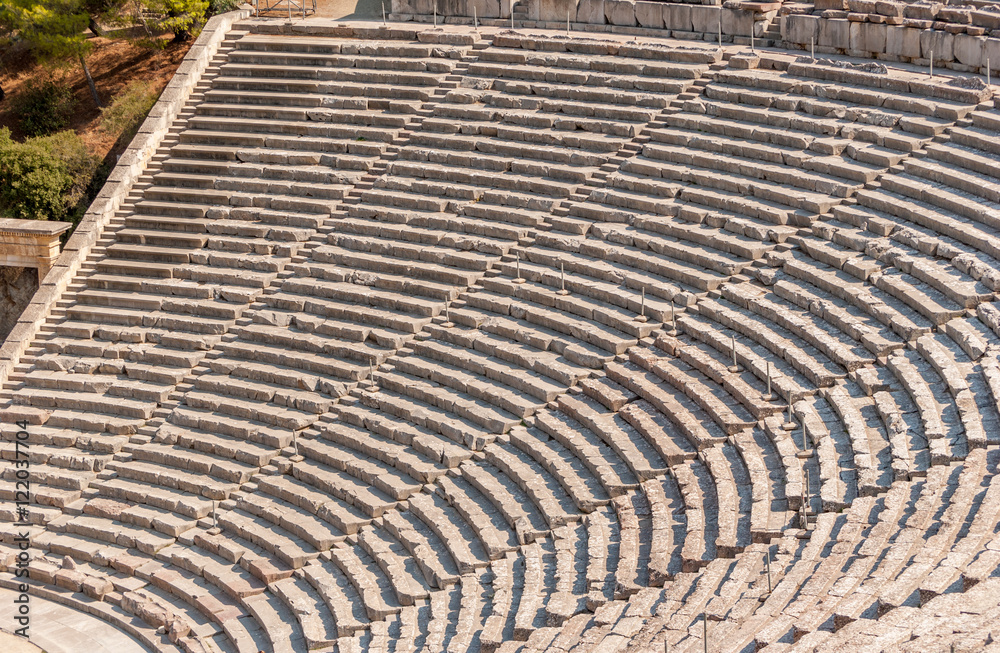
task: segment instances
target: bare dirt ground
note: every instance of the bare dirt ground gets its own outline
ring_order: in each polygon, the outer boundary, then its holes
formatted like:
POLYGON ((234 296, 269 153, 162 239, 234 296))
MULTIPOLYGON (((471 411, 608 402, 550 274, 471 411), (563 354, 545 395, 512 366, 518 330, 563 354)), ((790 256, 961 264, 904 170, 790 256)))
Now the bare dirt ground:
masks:
MULTIPOLYGON (((115 139, 100 130, 100 112, 93 102, 81 67, 73 61, 62 67, 43 66, 16 50, 0 55, 0 85, 8 98, 0 104, 0 127, 10 127, 14 139, 22 139, 10 101, 31 77, 42 78, 49 75, 71 87, 77 100, 77 109, 68 126, 78 133, 94 154, 103 160, 124 150, 128 143, 115 144, 115 139)), ((164 88, 194 41, 171 44, 172 35, 168 34, 161 39, 164 47, 157 49, 139 46, 126 40, 91 37, 93 49, 87 60, 102 102, 107 105, 133 80, 151 81, 158 93, 164 88)), ((381 18, 381 0, 318 0, 315 14, 311 13, 312 0, 305 0, 312 16, 358 20, 381 18)), ((280 9, 260 14, 277 17, 288 15, 284 4, 280 9)), ((388 13, 390 0, 385 0, 388 13)))
MULTIPOLYGON (((166 35, 163 40, 166 46, 159 50, 138 46, 123 39, 91 38, 93 49, 87 60, 102 103, 107 105, 133 80, 151 81, 158 93, 164 88, 194 41, 176 44, 170 43, 171 35, 166 35)), ((80 64, 54 68, 38 64, 29 56, 13 51, 0 59, 0 82, 7 98, 0 106, 0 126, 9 127, 15 139, 21 139, 11 101, 29 79, 51 75, 57 80, 70 86, 77 101, 77 108, 67 127, 77 132, 95 155, 105 160, 115 144, 114 138, 100 130, 100 113, 91 96, 80 64)), ((125 144, 119 144, 119 149, 124 149, 125 144)))

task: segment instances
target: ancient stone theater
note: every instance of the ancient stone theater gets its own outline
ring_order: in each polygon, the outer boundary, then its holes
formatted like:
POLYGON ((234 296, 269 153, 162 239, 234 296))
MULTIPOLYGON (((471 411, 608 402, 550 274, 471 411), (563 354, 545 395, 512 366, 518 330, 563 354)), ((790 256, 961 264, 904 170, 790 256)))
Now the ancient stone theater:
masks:
POLYGON ((46 650, 172 653, 409 653, 911 651, 1000 651, 1000 321, 1000 119, 990 78, 1000 63, 1000 5, 861 0, 704 4, 592 0, 391 0, 378 20, 341 21, 293 12, 262 17, 249 8, 212 18, 0 350, 2 461, 0 484, 0 627, 14 631, 17 596, 30 597, 32 634, 54 643, 46 650), (73 621, 81 639, 56 636, 57 625, 73 621))

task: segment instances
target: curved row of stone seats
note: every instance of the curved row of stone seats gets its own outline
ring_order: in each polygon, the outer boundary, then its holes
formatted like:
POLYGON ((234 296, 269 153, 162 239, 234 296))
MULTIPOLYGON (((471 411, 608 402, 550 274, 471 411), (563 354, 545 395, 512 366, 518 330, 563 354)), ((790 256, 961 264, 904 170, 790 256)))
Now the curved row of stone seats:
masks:
MULTIPOLYGON (((777 583, 762 610, 779 618, 760 631, 759 624, 750 624, 740 637, 752 639, 760 647, 772 644, 778 646, 802 639, 801 645, 829 634, 858 618, 873 619, 881 602, 892 599, 879 597, 880 589, 906 567, 909 556, 904 553, 886 554, 887 549, 910 550, 910 554, 922 555, 922 538, 905 536, 899 528, 916 528, 918 533, 935 532, 931 517, 922 511, 944 504, 958 519, 943 518, 953 536, 958 531, 967 514, 976 514, 983 492, 972 502, 969 497, 949 505, 949 496, 963 471, 971 492, 972 484, 982 481, 982 464, 986 457, 972 463, 971 469, 934 467, 926 479, 909 484, 904 481, 895 483, 887 496, 859 498, 843 515, 822 514, 816 528, 834 518, 831 533, 835 533, 836 545, 828 552, 823 552, 818 565, 804 557, 777 583)), ((990 512, 982 517, 987 523, 993 516, 996 502, 990 502, 990 512)), ((913 580, 907 576, 905 580, 892 580, 900 588, 913 580)), ((981 542, 977 540, 969 543, 973 548, 981 542)), ((943 506, 936 514, 947 514, 943 506)))
MULTIPOLYGON (((757 633, 758 646, 796 641, 808 651, 815 642, 825 642, 818 650, 829 650, 825 641, 842 643, 859 632, 857 621, 873 625, 895 620, 897 611, 907 614, 940 596, 964 592, 979 581, 963 582, 962 572, 951 564, 969 560, 992 539, 990 524, 995 524, 997 509, 996 491, 991 491, 989 480, 996 473, 996 455, 979 450, 963 463, 931 468, 926 478, 911 483, 897 482, 884 498, 859 499, 848 512, 848 520, 839 528, 838 547, 797 583, 814 588, 807 592, 799 591, 795 601, 806 604, 795 608, 798 618, 782 617, 765 633, 757 633)), ((782 597, 781 583, 773 594, 782 597)))
MULTIPOLYGON (((60 405, 51 417, 53 427, 68 419, 59 414, 68 409, 87 412, 96 431, 136 432, 142 420, 149 420, 185 374, 203 356, 197 350, 211 347, 245 307, 287 260, 322 220, 301 211, 330 211, 314 203, 307 206, 280 199, 303 179, 301 166, 291 165, 284 172, 270 169, 284 179, 266 187, 243 188, 255 196, 243 195, 226 186, 229 171, 236 177, 261 174, 263 166, 192 171, 175 168, 168 167, 139 187, 143 200, 134 203, 136 214, 120 211, 102 242, 109 257, 86 269, 84 281, 74 286, 76 303, 64 309, 68 319, 51 330, 45 345, 49 353, 42 358, 45 372, 26 371, 21 402, 42 407, 60 405), (202 283, 217 265, 234 271, 207 285, 202 283), (175 374, 150 368, 163 363, 179 367, 175 374), (125 359, 117 363, 94 364, 91 359, 125 359), (68 376, 64 370, 91 374, 92 378, 68 376), (105 382, 113 373, 117 377, 108 389, 105 382), (233 205, 231 211, 216 207, 219 203, 233 205), (72 398, 63 395, 71 391, 83 394, 72 398), (109 342, 106 347, 94 346, 103 339, 109 342), (254 267, 268 274, 254 276, 254 267), (116 399, 108 401, 106 390, 116 399)), ((304 189, 313 195, 342 181, 314 168, 305 170, 320 187, 304 189)))
MULTIPOLYGON (((588 203, 575 205, 571 212, 594 219, 627 222, 634 228, 611 228, 598 236, 618 242, 624 241, 660 252, 643 232, 652 225, 676 238, 693 240, 702 247, 694 258, 676 245, 655 244, 681 254, 682 268, 694 263, 728 276, 745 268, 725 257, 738 253, 752 261, 763 255, 769 247, 749 247, 732 235, 725 235, 720 226, 744 238, 782 241, 792 233, 766 223, 808 220, 808 214, 825 213, 839 202, 834 197, 848 197, 892 163, 869 157, 873 163, 850 162, 841 157, 852 141, 854 126, 840 135, 843 126, 857 120, 896 125, 901 119, 897 114, 891 121, 878 110, 846 114, 847 101, 823 102, 814 96, 838 93, 828 85, 800 81, 786 73, 758 70, 746 72, 729 70, 717 73, 716 83, 705 86, 703 99, 685 99, 682 112, 664 116, 668 128, 647 130, 651 141, 606 180, 611 188, 592 192, 588 203), (827 131, 837 136, 793 139, 786 135, 791 124, 784 112, 800 110, 835 116, 827 131), (748 212, 747 189, 757 187, 764 204, 779 202, 800 213, 799 217, 786 210, 781 216, 762 204, 752 215, 740 216, 728 227, 732 210, 748 212), (777 120, 782 129, 769 131, 758 126, 739 129, 739 120, 751 120, 763 110, 762 120, 777 120), (704 192, 730 194, 740 202, 725 202, 722 196, 708 199, 709 209, 697 207, 704 192), (805 186, 795 198, 775 192, 775 183, 805 186), (684 220, 713 226, 701 229, 659 226, 684 220), (803 193, 817 193, 822 202, 803 205, 803 193), (721 252, 713 261, 703 249, 706 245, 721 252), (787 165, 809 169, 789 175, 787 165), (710 123, 696 116, 713 113, 710 123), (767 91, 749 90, 748 86, 766 87, 767 91), (755 229, 754 222, 764 218, 765 223, 755 229), (726 181, 749 176, 741 182, 726 181)), ((947 102, 946 108, 929 108, 953 119, 964 115, 971 107, 947 102)), ((694 283, 702 290, 715 290, 721 279, 713 280, 696 267, 694 283)), ((840 88, 845 97, 852 92, 878 108, 887 101, 885 96, 867 97, 857 89, 840 88)), ((817 122, 812 114, 808 120, 791 121, 805 129, 815 130, 817 122)), ((948 124, 943 118, 935 118, 931 136, 948 124)), ((903 125, 909 128, 924 119, 902 116, 903 125)), ((915 111, 928 111, 927 105, 898 102, 915 111)))
MULTIPOLYGON (((181 537, 189 546, 192 542, 203 548, 197 549, 177 543, 159 547, 155 552, 143 546, 141 551, 129 547, 131 540, 121 527, 108 529, 94 516, 86 523, 78 517, 63 522, 55 532, 41 534, 32 540, 34 546, 46 551, 50 562, 43 557, 35 558, 29 565, 30 577, 39 584, 33 590, 42 596, 58 587, 63 589, 66 602, 96 602, 103 612, 115 612, 114 607, 135 616, 152 630, 157 629, 152 650, 170 650, 168 641, 186 650, 258 650, 269 645, 264 626, 247 619, 250 614, 249 599, 265 591, 265 584, 257 576, 267 565, 263 558, 226 542, 226 551, 220 554, 217 541, 213 546, 203 531, 197 531, 193 539, 188 534, 181 537)), ((99 617, 116 621, 98 612, 99 617)), ((121 503, 117 510, 128 507, 121 503)), ((142 641, 149 643, 143 632, 142 641)))
POLYGON ((523 231, 526 226, 579 232, 587 227, 547 213, 561 202, 581 192, 578 187, 605 169, 650 120, 678 94, 687 89, 718 55, 710 50, 662 48, 657 50, 602 42, 567 45, 550 39, 498 34, 489 48, 478 52, 458 90, 450 92, 410 138, 411 147, 403 148, 389 170, 411 176, 451 181, 446 195, 477 202, 455 207, 466 218, 513 223, 507 230, 523 231), (559 47, 582 48, 587 55, 547 51, 559 47), (593 50, 615 49, 615 56, 588 53, 593 50), (523 49, 545 47, 545 53, 523 49))
POLYGON ((883 176, 878 187, 858 193, 859 212, 842 217, 843 221, 881 236, 887 236, 919 249, 929 254, 951 261, 954 267, 986 287, 986 293, 994 292, 996 285, 992 271, 1000 254, 995 242, 997 204, 1000 197, 996 193, 998 173, 990 164, 989 143, 1000 127, 993 111, 978 111, 971 114, 971 124, 975 130, 974 138, 967 135, 972 129, 960 126, 952 127, 943 142, 930 144, 901 168, 883 176))
POLYGON ((880 289, 898 298, 936 324, 961 316, 962 312, 992 298, 993 292, 988 276, 983 280, 981 269, 969 267, 980 256, 975 249, 922 227, 894 227, 891 223, 879 222, 879 216, 872 211, 856 205, 835 208, 834 219, 814 226, 814 234, 827 241, 818 243, 811 239, 805 239, 802 245, 813 256, 856 277, 868 278, 880 289), (887 274, 893 266, 899 271, 894 274, 887 274), (880 269, 875 261, 886 267, 880 269))
MULTIPOLYGON (((800 465, 790 453, 794 445, 781 431, 770 427, 769 417, 780 413, 783 407, 764 397, 766 391, 752 375, 745 378, 743 369, 732 370, 715 351, 696 341, 661 335, 651 350, 632 349, 630 361, 637 366, 639 374, 631 373, 627 366, 608 366, 608 373, 644 398, 634 406, 653 406, 671 422, 676 433, 672 440, 686 443, 677 449, 706 452, 705 460, 717 484, 730 487, 719 497, 731 504, 731 509, 719 513, 742 514, 739 538, 743 542, 748 535, 753 542, 766 541, 778 535, 789 523, 788 505, 798 503, 798 497, 785 496, 795 488, 782 484, 802 475, 795 469, 800 465)), ((628 406, 620 412, 629 419, 636 413, 628 406)), ((652 437, 655 432, 649 424, 644 431, 652 437)))
POLYGON ((801 308, 803 304, 816 307, 815 311, 822 311, 822 317, 840 331, 848 335, 876 357, 903 346, 905 342, 931 331, 934 325, 930 320, 894 296, 877 287, 866 283, 866 273, 853 274, 854 268, 844 271, 825 261, 816 259, 800 250, 773 262, 781 268, 779 275, 767 270, 761 278, 765 284, 772 284, 773 292, 788 302, 801 308))
MULTIPOLYGON (((63 559, 56 556, 51 559, 41 558, 36 559, 34 569, 29 569, 30 578, 35 582, 31 584, 31 596, 42 598, 103 620, 112 626, 133 637, 149 650, 158 653, 178 653, 185 650, 184 645, 198 644, 195 638, 189 636, 181 637, 175 635, 176 645, 170 641, 167 635, 156 631, 164 626, 175 626, 175 634, 191 628, 187 621, 147 599, 147 595, 130 592, 119 584, 115 586, 102 575, 93 575, 79 571, 75 563, 63 568, 63 559), (122 608, 123 594, 129 593, 122 608)), ((16 590, 20 581, 4 579, 2 585, 8 589, 16 590)), ((5 570, 13 571, 13 553, 4 552, 12 561, 5 565, 5 570)))
MULTIPOLYGON (((692 316, 683 318, 678 325, 694 347, 683 345, 671 338, 661 340, 666 351, 675 351, 702 375, 721 385, 716 401, 709 399, 706 392, 688 389, 689 396, 697 396, 702 404, 714 404, 714 414, 710 419, 721 425, 733 418, 723 404, 740 405, 748 411, 746 419, 763 418, 764 434, 776 449, 764 449, 764 460, 772 459, 772 450, 784 464, 776 468, 777 476, 795 484, 786 494, 793 508, 797 508, 803 479, 796 456, 800 453, 815 450, 816 456, 807 462, 812 483, 817 489, 816 499, 827 509, 847 506, 858 493, 883 492, 894 470, 894 459, 910 460, 920 456, 920 447, 906 441, 905 434, 897 435, 896 450, 890 448, 890 436, 869 398, 851 398, 842 385, 832 385, 822 391, 822 397, 813 396, 816 391, 808 381, 795 381, 799 369, 771 359, 770 352, 758 358, 755 350, 762 345, 748 347, 745 332, 718 332, 712 323, 692 316), (785 420, 767 418, 784 410, 789 398, 793 402, 794 432, 788 433, 778 426, 785 420), (774 404, 765 398, 766 362, 770 362, 772 387, 785 402, 774 404), (729 372, 734 348, 740 368, 736 374, 729 372)), ((857 397, 865 393, 852 382, 845 387, 857 397)), ((683 388, 690 382, 677 380, 683 388)), ((732 320, 727 326, 738 324, 732 320)))

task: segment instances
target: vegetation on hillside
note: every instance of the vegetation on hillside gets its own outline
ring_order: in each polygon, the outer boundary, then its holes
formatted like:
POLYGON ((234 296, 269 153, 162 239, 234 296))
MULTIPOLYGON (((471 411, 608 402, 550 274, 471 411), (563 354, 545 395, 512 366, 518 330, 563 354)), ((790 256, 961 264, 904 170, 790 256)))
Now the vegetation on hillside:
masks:
POLYGON ((0 4, 0 217, 78 221, 136 132, 208 15, 233 9, 237 0, 3 0, 0 4))

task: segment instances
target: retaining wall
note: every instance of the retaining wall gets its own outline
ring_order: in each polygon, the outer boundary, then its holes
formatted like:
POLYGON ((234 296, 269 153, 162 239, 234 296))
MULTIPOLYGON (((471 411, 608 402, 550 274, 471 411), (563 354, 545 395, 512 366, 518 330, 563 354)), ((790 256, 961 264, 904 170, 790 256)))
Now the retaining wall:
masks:
MULTIPOLYGON (((964 7, 928 2, 917 4, 870 0, 818 0, 811 13, 796 13, 802 6, 783 8, 781 2, 741 2, 710 0, 704 4, 623 0, 519 0, 513 8, 516 27, 566 30, 598 32, 691 40, 722 41, 726 43, 748 44, 752 33, 759 44, 808 51, 814 47, 816 54, 835 54, 928 66, 933 51, 934 66, 985 75, 988 59, 992 68, 1000 67, 1000 6, 974 0, 964 7)), ((436 10, 438 22, 472 24, 474 15, 484 25, 508 26, 512 13, 511 0, 391 0, 392 20, 432 22, 436 10)))

